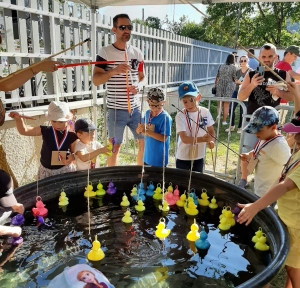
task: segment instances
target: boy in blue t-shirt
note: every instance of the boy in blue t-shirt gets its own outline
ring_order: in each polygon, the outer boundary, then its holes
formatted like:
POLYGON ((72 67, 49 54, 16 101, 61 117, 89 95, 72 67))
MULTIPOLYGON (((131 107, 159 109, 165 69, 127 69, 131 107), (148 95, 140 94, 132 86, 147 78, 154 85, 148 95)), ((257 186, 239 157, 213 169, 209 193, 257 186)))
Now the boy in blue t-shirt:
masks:
POLYGON ((165 102, 165 96, 163 91, 159 88, 151 88, 147 94, 147 101, 149 105, 150 109, 146 111, 144 118, 142 120, 142 124, 139 124, 136 130, 137 134, 143 133, 145 136, 144 163, 147 165, 160 167, 167 166, 171 131, 172 119, 168 113, 163 109, 165 102))

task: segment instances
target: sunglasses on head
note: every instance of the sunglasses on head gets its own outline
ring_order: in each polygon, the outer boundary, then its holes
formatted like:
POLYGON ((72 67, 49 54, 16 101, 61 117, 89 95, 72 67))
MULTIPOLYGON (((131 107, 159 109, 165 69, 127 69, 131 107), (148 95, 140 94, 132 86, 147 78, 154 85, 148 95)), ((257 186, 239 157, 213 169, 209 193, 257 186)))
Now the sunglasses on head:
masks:
POLYGON ((133 26, 131 25, 121 25, 116 28, 118 28, 122 31, 125 31, 126 29, 127 28, 130 32, 133 28, 133 26))
POLYGON ((240 64, 241 63, 245 62, 246 64, 247 60, 240 60, 240 64))

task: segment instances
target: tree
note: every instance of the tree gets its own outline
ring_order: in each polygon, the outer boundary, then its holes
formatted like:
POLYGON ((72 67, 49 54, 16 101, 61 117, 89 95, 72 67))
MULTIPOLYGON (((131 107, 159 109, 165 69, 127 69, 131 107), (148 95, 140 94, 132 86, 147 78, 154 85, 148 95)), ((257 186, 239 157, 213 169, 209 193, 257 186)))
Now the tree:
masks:
POLYGON ((145 21, 145 25, 156 29, 160 29, 162 28, 162 24, 160 19, 157 17, 149 16, 145 21))

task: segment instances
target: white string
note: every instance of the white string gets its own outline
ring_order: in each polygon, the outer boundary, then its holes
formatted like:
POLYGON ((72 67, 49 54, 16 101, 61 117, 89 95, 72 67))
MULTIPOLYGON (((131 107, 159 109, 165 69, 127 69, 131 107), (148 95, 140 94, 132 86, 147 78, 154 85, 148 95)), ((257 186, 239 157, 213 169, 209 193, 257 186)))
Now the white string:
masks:
MULTIPOLYGON (((164 146, 163 151, 163 185, 162 190, 163 194, 162 201, 162 205, 164 204, 165 188, 165 165, 166 149, 166 140, 164 139, 165 141, 163 142, 164 146)), ((166 119, 167 115, 165 115, 164 124, 164 137, 166 137, 166 119)))

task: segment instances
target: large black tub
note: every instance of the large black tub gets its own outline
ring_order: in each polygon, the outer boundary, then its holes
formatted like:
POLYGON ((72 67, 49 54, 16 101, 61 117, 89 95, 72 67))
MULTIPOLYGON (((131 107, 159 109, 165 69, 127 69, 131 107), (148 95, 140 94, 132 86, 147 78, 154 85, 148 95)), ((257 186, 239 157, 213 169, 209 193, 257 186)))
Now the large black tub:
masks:
MULTIPOLYGON (((251 229, 251 234, 260 227, 266 233, 270 247, 269 260, 265 267, 257 273, 254 273, 252 278, 248 279, 243 284, 239 283, 239 287, 248 288, 261 287, 273 279, 283 266, 288 252, 288 240, 286 228, 272 209, 268 208, 258 214, 253 220, 249 228, 239 225, 243 229, 251 229)), ((229 206, 234 207, 237 202, 242 203, 254 202, 257 198, 253 195, 229 183, 205 174, 193 173, 192 175, 191 188, 195 188, 199 198, 203 188, 207 189, 209 197, 215 196, 218 201, 220 209, 224 206, 229 206)), ((87 172, 79 172, 69 173, 44 179, 38 183, 38 191, 43 200, 46 204, 58 198, 62 189, 63 188, 69 198, 79 194, 81 200, 87 183, 87 172)), ((89 178, 95 188, 100 179, 105 189, 109 181, 113 181, 118 190, 116 197, 120 199, 125 191, 128 195, 134 184, 140 183, 141 179, 141 166, 118 166, 120 167, 102 168, 96 169, 90 172, 89 178)), ((189 171, 167 168, 165 170, 165 182, 167 187, 170 181, 175 185, 178 185, 181 193, 188 188, 189 171)), ((37 193, 37 183, 31 183, 15 190, 15 194, 19 202, 24 204, 26 209, 31 209, 35 204, 35 200, 37 193)), ((152 181, 155 185, 162 182, 162 169, 150 167, 145 167, 144 182, 152 181)), ((110 272, 110 262, 104 265, 102 261, 102 272, 106 274, 110 272)), ((47 279, 49 280, 53 279, 55 273, 53 271, 47 279)), ((113 284, 117 287, 129 287, 125 285, 113 284)), ((191 281, 198 282, 197 277, 192 277, 191 281)), ((154 230, 157 223, 156 217, 153 224, 154 230)), ((182 287, 194 287, 192 283, 190 286, 179 286, 182 287)), ((190 222, 185 226, 190 228, 190 222)), ((120 216, 118 216, 118 222, 120 222, 120 216)), ((156 214, 161 214, 157 210, 156 214)), ((97 234, 102 234, 98 230, 97 234)))

